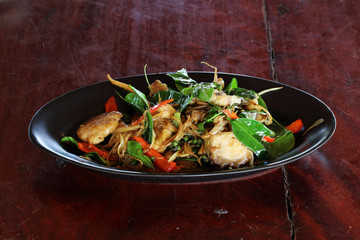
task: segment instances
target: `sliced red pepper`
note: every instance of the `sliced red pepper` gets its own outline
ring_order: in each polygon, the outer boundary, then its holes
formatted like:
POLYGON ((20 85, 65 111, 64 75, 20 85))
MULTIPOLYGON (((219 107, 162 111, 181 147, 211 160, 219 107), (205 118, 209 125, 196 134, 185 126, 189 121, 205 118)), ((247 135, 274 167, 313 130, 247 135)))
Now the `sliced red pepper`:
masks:
POLYGON ((276 139, 268 136, 265 136, 261 139, 266 142, 270 142, 270 143, 274 141, 276 139))
POLYGON ((91 144, 82 142, 78 142, 78 146, 80 150, 86 153, 92 152, 96 152, 101 157, 106 160, 106 158, 107 160, 109 155, 107 151, 102 150, 91 144))
POLYGON ((136 141, 140 144, 144 151, 148 151, 150 146, 150 144, 145 141, 142 137, 138 137, 134 136, 135 141, 136 141))
POLYGON ((303 123, 301 119, 299 119, 295 121, 286 127, 286 129, 290 130, 291 132, 296 133, 300 131, 301 131, 301 130, 303 127, 303 123))
POLYGON ((236 114, 236 113, 231 111, 227 109, 222 109, 222 111, 225 115, 231 119, 235 119, 239 118, 236 114))
POLYGON ((150 144, 145 141, 142 137, 138 137, 134 136, 135 141, 136 141, 140 144, 144 151, 147 156, 151 158, 152 157, 154 157, 155 158, 154 165, 159 169, 166 172, 170 172, 171 171, 175 168, 176 164, 175 162, 168 162, 168 159, 163 156, 153 148, 150 148, 150 144))
POLYGON ((109 98, 105 104, 105 112, 107 112, 118 111, 118 109, 115 98, 114 96, 113 96, 109 98))
MULTIPOLYGON (((160 107, 173 101, 175 100, 173 99, 170 99, 163 101, 154 106, 149 109, 149 112, 152 114, 156 113, 156 112, 160 107)), ((142 121, 144 118, 144 116, 141 116, 141 117, 137 119, 137 120, 132 123, 132 125, 135 125, 142 121)))

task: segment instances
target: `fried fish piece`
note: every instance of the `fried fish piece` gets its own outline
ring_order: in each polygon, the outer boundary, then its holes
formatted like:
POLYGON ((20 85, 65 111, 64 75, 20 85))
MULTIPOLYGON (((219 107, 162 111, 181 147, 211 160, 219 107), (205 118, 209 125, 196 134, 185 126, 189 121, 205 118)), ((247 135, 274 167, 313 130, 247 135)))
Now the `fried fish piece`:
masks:
POLYGON ((97 116, 90 119, 79 126, 76 133, 79 139, 85 142, 92 144, 99 144, 117 128, 119 122, 123 115, 120 112, 115 111, 107 113, 103 113, 97 116))
POLYGON ((249 162, 251 166, 252 165, 254 158, 253 152, 238 140, 235 135, 231 132, 221 132, 211 136, 205 140, 205 148, 208 155, 212 163, 220 166, 221 167, 238 167, 249 162))

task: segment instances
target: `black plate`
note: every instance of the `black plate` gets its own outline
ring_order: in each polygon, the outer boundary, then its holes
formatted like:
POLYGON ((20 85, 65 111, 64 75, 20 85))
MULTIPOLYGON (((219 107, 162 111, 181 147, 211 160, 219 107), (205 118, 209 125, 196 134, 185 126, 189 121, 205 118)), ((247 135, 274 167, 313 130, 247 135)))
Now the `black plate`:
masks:
MULTIPOLYGON (((53 100, 42 107, 34 116, 29 127, 29 137, 32 143, 47 153, 65 161, 85 167, 99 172, 116 176, 126 180, 145 182, 174 183, 183 183, 206 182, 242 178, 252 176, 281 166, 306 156, 320 147, 330 139, 336 129, 336 120, 331 110, 319 99, 305 92, 287 85, 264 79, 235 74, 219 73, 227 84, 234 77, 239 81, 239 87, 250 89, 259 92, 265 89, 276 87, 283 87, 283 89, 262 95, 274 118, 285 126, 296 119, 301 118, 307 128, 320 118, 324 119, 323 123, 309 131, 304 137, 300 133, 296 138, 296 147, 287 153, 270 162, 257 166, 228 170, 204 172, 180 173, 164 173, 123 170, 112 168, 83 159, 65 150, 60 143, 61 135, 75 136, 75 131, 79 124, 90 118, 104 111, 104 103, 111 96, 115 95, 113 86, 107 81, 83 87, 67 93, 53 100)), ((129 77, 119 78, 122 82, 129 83, 144 93, 148 93, 145 77, 142 75, 129 77)), ((188 72, 191 77, 198 81, 212 81, 214 74, 209 72, 188 72)), ((150 82, 158 79, 174 88, 172 79, 164 73, 150 74, 148 76, 150 82)), ((129 111, 127 104, 119 102, 119 111, 125 112, 129 111)))

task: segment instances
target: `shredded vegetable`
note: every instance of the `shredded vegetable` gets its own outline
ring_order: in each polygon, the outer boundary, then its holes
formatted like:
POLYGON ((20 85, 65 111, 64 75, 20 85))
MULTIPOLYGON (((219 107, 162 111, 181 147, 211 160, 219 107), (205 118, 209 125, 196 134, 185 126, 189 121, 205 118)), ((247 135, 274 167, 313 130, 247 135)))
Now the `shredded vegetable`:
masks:
POLYGON ((304 127, 300 118, 285 128, 273 118, 262 97, 266 93, 282 89, 278 88, 266 89, 258 93, 252 90, 240 88, 238 81, 234 77, 226 87, 224 81, 217 72, 217 68, 205 63, 214 70, 214 78, 204 82, 199 82, 191 78, 185 69, 167 74, 170 82, 175 88, 170 87, 158 80, 150 83, 146 75, 146 66, 144 67, 145 77, 149 92, 141 92, 133 86, 107 76, 112 85, 127 91, 126 95, 122 96, 115 90, 115 94, 105 102, 105 112, 92 118, 80 125, 74 137, 66 136, 61 141, 70 144, 83 153, 89 158, 109 166, 135 170, 167 172, 232 168, 246 166, 252 166, 255 160, 273 159, 289 151, 295 146, 294 134, 300 131, 304 127), (119 101, 129 106, 131 112, 119 112, 118 105, 119 101))

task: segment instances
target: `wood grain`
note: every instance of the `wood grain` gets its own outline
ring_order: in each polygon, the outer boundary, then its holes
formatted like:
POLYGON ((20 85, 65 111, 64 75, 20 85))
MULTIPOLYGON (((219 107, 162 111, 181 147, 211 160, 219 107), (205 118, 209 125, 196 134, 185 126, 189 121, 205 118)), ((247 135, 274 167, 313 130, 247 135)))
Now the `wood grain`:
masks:
POLYGON ((70 90, 104 80, 107 73, 115 77, 142 74, 144 65, 148 64, 148 72, 174 71, 184 67, 190 70, 212 70, 199 63, 205 61, 217 66, 219 71, 240 73, 268 78, 271 74, 269 66, 266 34, 261 2, 241 1, 234 3, 222 1, 109 1, 49 1, 37 0, 32 2, 22 1, 0 1, 0 32, 1 74, 1 129, 5 134, 0 135, 2 158, 0 162, 0 239, 227 239, 289 239, 291 229, 287 214, 283 176, 281 169, 257 178, 234 182, 196 185, 163 185, 126 182, 71 165, 65 165, 35 148, 27 139, 27 128, 33 114, 48 101, 70 90))
POLYGON ((360 133, 357 115, 359 92, 359 7, 356 1, 246 1, 176 1, 164 0, 86 1, 0 0, 0 122, 0 148, 1 152, 0 171, 0 239, 360 239, 359 208, 359 142, 356 137, 360 133), (36 149, 28 140, 27 127, 32 117, 39 108, 52 99, 73 89, 104 80, 108 72, 114 77, 142 74, 145 63, 149 73, 175 71, 183 67, 189 70, 212 70, 199 62, 203 60, 218 67, 219 71, 238 73, 266 78, 295 86, 317 96, 331 107, 337 118, 337 130, 332 139, 316 152, 283 168, 255 178, 228 182, 190 185, 133 183, 102 175, 58 160, 36 149))
POLYGON ((359 122, 355 115, 360 97, 359 65, 360 48, 359 29, 358 22, 360 18, 358 13, 360 9, 356 1, 337 2, 333 1, 327 2, 320 1, 304 2, 289 1, 285 3, 281 1, 275 1, 268 4, 268 14, 271 27, 273 48, 275 53, 276 70, 277 80, 300 88, 320 98, 333 110, 337 120, 337 129, 332 139, 323 147, 314 153, 298 162, 287 167, 293 209, 294 227, 294 234, 297 239, 359 239, 360 219, 359 190, 359 154, 360 144, 356 137, 360 131, 359 122))

